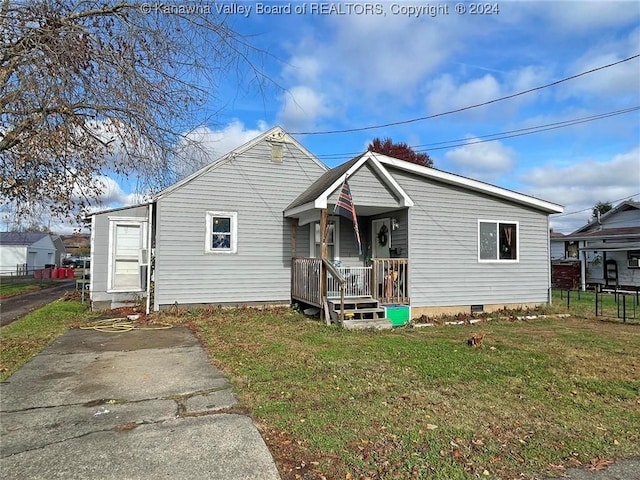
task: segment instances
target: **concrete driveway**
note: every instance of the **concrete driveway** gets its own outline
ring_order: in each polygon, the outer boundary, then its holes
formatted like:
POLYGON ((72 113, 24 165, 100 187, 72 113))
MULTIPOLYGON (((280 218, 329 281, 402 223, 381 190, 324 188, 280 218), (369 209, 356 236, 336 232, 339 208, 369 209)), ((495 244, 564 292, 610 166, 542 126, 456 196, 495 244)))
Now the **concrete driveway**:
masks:
POLYGON ((224 411, 237 403, 229 383, 209 361, 201 345, 188 329, 173 328, 166 330, 136 330, 124 333, 102 333, 92 330, 71 330, 0 385, 0 478, 5 479, 208 479, 233 480, 247 479, 276 480, 280 478, 272 458, 261 436, 249 417, 224 411))

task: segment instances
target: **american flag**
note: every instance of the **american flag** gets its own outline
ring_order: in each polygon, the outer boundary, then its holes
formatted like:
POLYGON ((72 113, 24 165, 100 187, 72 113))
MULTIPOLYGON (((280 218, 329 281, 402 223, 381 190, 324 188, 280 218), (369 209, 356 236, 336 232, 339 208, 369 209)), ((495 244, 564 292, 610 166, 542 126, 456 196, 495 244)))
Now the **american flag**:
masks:
POLYGON ((355 208, 347 181, 345 180, 342 186, 341 191, 334 209, 334 214, 337 214, 349 219, 353 222, 354 230, 359 253, 361 256, 362 252, 362 247, 360 237, 356 212, 355 208))

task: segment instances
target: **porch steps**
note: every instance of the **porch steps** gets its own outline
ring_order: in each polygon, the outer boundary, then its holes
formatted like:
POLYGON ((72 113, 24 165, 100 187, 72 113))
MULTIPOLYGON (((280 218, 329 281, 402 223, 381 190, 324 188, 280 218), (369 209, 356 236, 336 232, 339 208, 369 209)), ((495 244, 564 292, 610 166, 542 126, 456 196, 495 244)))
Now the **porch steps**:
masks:
MULTIPOLYGON (((344 299, 344 307, 345 319, 342 323, 344 328, 351 329, 391 329, 392 325, 390 321, 385 318, 385 310, 379 306, 379 302, 371 297, 349 297, 344 299)), ((340 320, 340 312, 341 304, 339 299, 329 299, 329 309, 332 321, 338 323, 340 320)))

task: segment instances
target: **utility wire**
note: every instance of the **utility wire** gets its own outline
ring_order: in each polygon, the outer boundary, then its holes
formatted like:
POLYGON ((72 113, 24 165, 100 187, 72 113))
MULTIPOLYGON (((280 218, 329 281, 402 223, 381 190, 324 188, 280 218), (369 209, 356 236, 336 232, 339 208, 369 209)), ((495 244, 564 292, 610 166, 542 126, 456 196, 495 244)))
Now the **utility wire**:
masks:
MULTIPOLYGON (((560 214, 551 214, 554 219, 558 218, 572 215, 580 213, 587 211, 593 210, 593 206, 584 209, 566 213, 560 214)), ((607 202, 613 205, 617 204, 619 202, 633 198, 640 195, 640 192, 631 195, 627 195, 619 199, 607 202)))
POLYGON ((448 115, 488 105, 527 94, 536 91, 551 87, 573 79, 627 62, 639 58, 640 54, 637 54, 630 57, 577 74, 540 86, 502 97, 484 102, 432 115, 406 120, 384 124, 353 128, 338 130, 332 130, 313 132, 290 132, 291 135, 322 135, 348 133, 370 130, 394 126, 403 125, 448 115))
MULTIPOLYGON (((635 111, 640 110, 640 106, 634 106, 629 108, 597 114, 589 116, 534 126, 474 137, 477 141, 472 141, 468 138, 463 138, 417 145, 408 147, 419 153, 451 148, 461 146, 488 142, 508 138, 533 134, 545 131, 563 128, 628 113, 635 111)), ((350 158, 363 152, 347 152, 333 154, 315 155, 320 159, 335 159, 350 158)))

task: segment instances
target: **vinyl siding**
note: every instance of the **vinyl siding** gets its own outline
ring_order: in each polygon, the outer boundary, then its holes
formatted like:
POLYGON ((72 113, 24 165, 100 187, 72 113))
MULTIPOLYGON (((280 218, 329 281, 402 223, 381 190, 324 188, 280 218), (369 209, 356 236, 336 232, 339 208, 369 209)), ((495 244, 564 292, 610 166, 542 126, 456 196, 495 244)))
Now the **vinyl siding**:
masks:
POLYGON ((113 211, 95 215, 93 238, 93 243, 91 253, 91 264, 90 268, 92 285, 91 292, 91 298, 92 302, 112 302, 114 307, 120 302, 134 299, 141 292, 129 293, 118 292, 120 293, 108 292, 109 287, 108 283, 109 271, 110 266, 108 262, 109 254, 109 222, 118 218, 125 219, 129 219, 133 218, 142 220, 146 220, 148 215, 148 206, 139 206, 113 211))
MULTIPOLYGON (((602 229, 613 228, 638 227, 640 226, 640 209, 630 209, 628 210, 618 212, 602 222, 602 229)), ((596 230, 598 226, 594 226, 590 231, 596 230)))
MULTIPOLYGON (((365 164, 348 178, 348 183, 355 206, 367 206, 391 208, 397 208, 399 205, 399 201, 378 175, 374 172, 369 164, 365 164)), ((340 193, 341 185, 328 198, 328 204, 335 204, 340 193)))
POLYGON ((409 217, 410 297, 413 306, 451 306, 460 305, 546 302, 548 298, 550 263, 549 259, 548 218, 545 213, 488 196, 422 178, 407 172, 391 169, 392 174, 415 203, 409 210, 409 217), (520 250, 518 263, 478 263, 478 219, 519 222, 519 236, 520 250))
MULTIPOLYGON (((271 162, 271 148, 269 142, 261 141, 245 152, 196 178, 158 200, 157 215, 155 290, 155 306, 175 304, 233 304, 288 301, 290 297, 291 228, 289 220, 283 218, 283 210, 315 180, 325 171, 293 145, 285 145, 282 164, 271 162), (205 220, 207 211, 237 212, 237 254, 205 253, 205 220)), ((303 226, 297 228, 297 255, 308 255, 308 234, 303 226)))

